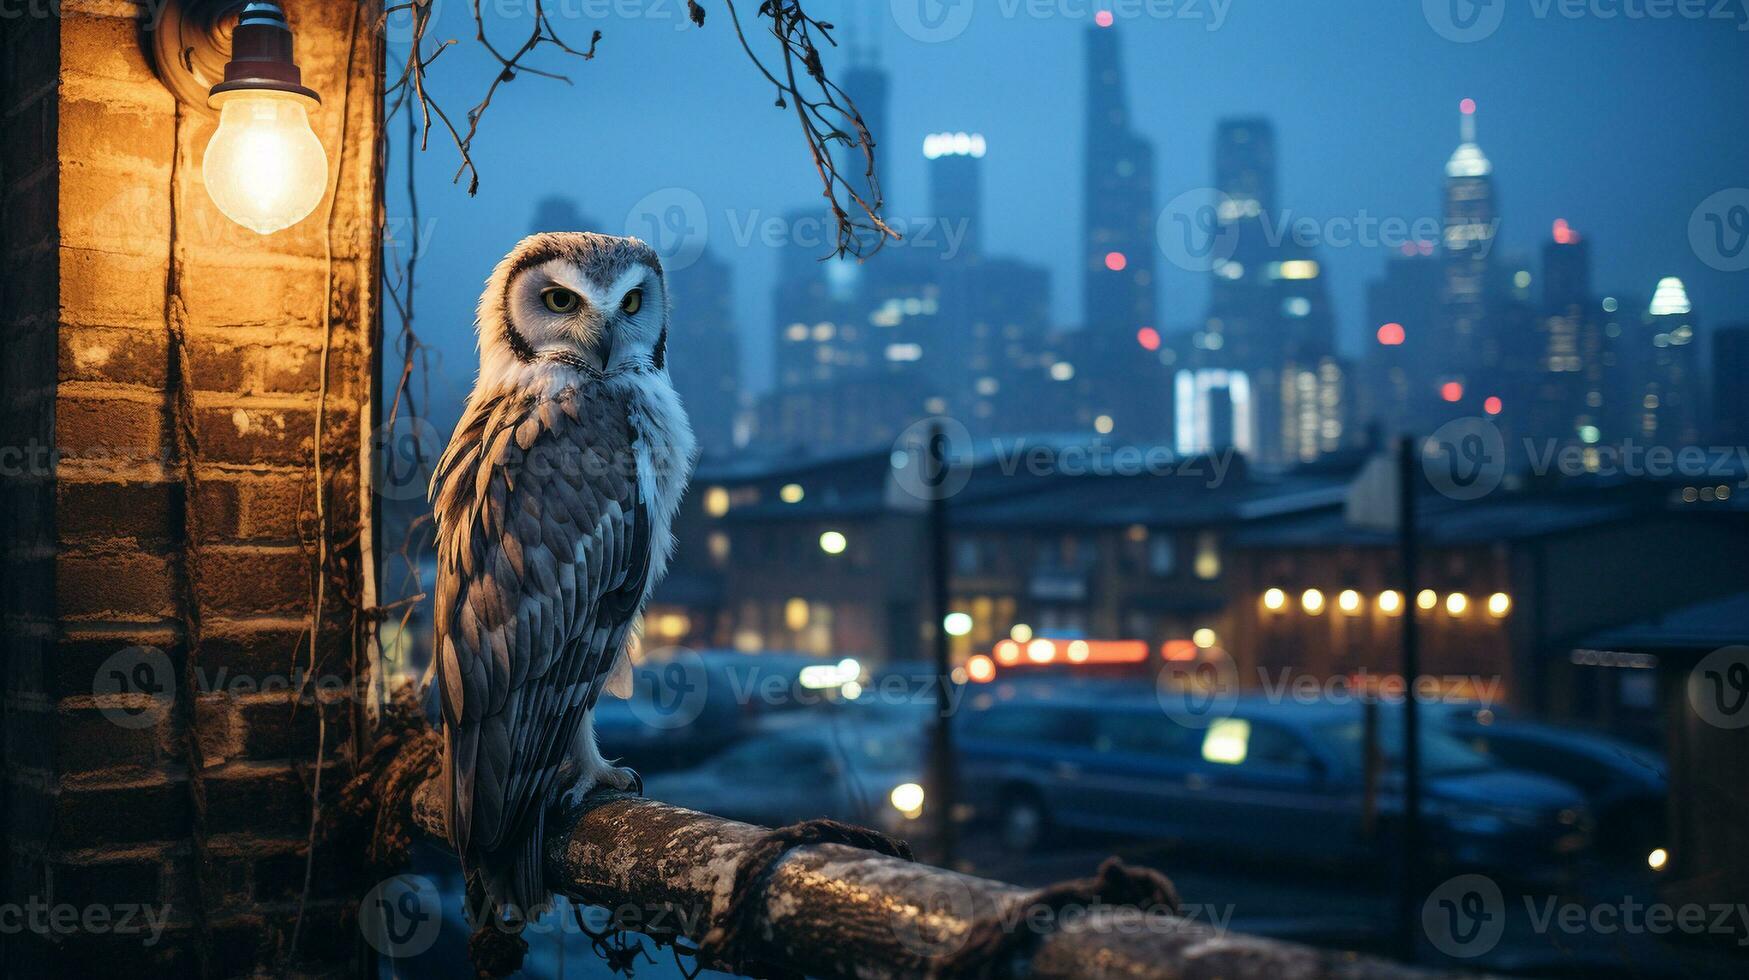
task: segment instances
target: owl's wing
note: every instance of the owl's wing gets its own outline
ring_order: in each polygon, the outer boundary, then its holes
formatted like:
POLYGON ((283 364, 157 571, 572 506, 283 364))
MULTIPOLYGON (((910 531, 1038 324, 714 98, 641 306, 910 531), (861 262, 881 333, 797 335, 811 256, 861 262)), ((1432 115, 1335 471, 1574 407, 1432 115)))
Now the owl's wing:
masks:
POLYGON ((459 854, 495 850, 518 837, 551 797, 556 772, 631 630, 650 576, 651 521, 639 490, 628 414, 601 394, 568 392, 554 399, 534 400, 512 396, 472 403, 432 480, 439 536, 436 611, 438 671, 444 716, 451 838, 459 854))

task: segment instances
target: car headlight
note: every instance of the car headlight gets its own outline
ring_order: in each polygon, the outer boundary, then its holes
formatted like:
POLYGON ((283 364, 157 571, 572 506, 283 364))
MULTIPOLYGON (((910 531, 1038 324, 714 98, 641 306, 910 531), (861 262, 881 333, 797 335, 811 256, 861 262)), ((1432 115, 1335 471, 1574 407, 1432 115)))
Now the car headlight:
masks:
POLYGON ((912 781, 895 786, 889 794, 889 801, 893 807, 908 817, 914 817, 921 813, 925 796, 925 792, 922 786, 912 781))

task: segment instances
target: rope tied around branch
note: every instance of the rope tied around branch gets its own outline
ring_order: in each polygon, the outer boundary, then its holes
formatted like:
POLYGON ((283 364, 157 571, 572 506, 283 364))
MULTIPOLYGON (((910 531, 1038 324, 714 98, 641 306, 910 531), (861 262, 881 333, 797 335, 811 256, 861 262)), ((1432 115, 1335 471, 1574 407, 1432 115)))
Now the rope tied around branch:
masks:
POLYGON ((358 763, 353 778, 342 788, 336 809, 338 816, 354 826, 369 824, 369 833, 363 848, 370 865, 381 868, 405 866, 415 827, 412 816, 412 801, 417 789, 441 770, 442 737, 425 722, 411 684, 396 690, 383 714, 376 739, 358 763))
MULTIPOLYGON (((767 831, 750 846, 738 865, 729 898, 698 947, 698 955, 701 962, 725 965, 740 973, 747 960, 745 944, 755 928, 758 907, 757 896, 763 893, 783 858, 794 848, 819 844, 838 844, 871 851, 907 861, 915 860, 910 847, 903 841, 873 830, 828 819, 812 819, 767 831)), ((769 976, 798 976, 793 974, 767 971, 769 976)))
MULTIPOLYGON (((1178 892, 1168 877, 1157 870, 1128 866, 1114 856, 1103 861, 1094 877, 1067 880, 1043 887, 1018 903, 1020 908, 1040 908, 1052 912, 1049 921, 1056 924, 1065 908, 1100 904, 1129 907, 1147 911, 1164 908, 1176 915, 1181 907, 1178 892)), ((994 980, 1016 976, 1016 965, 1028 958, 1046 933, 1042 930, 1013 928, 1000 908, 972 924, 960 949, 933 962, 927 975, 933 980, 959 980, 963 978, 994 980)))

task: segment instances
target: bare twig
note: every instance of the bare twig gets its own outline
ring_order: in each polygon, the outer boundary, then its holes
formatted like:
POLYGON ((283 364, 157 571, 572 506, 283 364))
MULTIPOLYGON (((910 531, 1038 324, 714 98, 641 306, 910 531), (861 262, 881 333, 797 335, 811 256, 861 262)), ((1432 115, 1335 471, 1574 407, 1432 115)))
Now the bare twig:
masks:
MULTIPOLYGON (((806 13, 802 0, 762 0, 755 15, 778 48, 770 64, 755 51, 733 0, 723 0, 740 44, 756 68, 776 90, 776 107, 793 108, 837 229, 832 255, 865 258, 899 235, 882 218, 883 201, 875 171, 874 138, 848 94, 826 74, 819 45, 836 46, 832 25, 806 13), (860 180, 848 179, 841 170, 841 156, 860 155, 860 180)), ((497 69, 480 100, 467 111, 465 131, 439 103, 427 83, 427 70, 455 40, 428 42, 434 0, 407 0, 386 8, 383 17, 404 13, 411 18, 409 48, 397 79, 387 87, 391 115, 405 107, 417 113, 420 150, 428 149, 434 125, 447 132, 460 157, 454 182, 466 175, 468 194, 476 194, 481 178, 472 154, 474 140, 499 88, 524 72, 570 84, 568 76, 530 65, 529 60, 544 45, 581 60, 592 60, 603 34, 593 30, 587 48, 577 48, 559 36, 542 0, 533 0, 526 38, 513 50, 501 47, 489 37, 480 0, 471 0, 476 43, 496 61, 497 69)), ((705 25, 705 8, 696 0, 687 0, 688 17, 697 27, 705 25)))

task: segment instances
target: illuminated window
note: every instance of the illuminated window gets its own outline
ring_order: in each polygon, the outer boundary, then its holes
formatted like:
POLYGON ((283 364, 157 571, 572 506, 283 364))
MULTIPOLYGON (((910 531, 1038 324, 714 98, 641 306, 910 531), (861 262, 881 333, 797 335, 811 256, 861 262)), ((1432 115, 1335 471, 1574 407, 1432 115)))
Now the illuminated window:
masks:
POLYGON ((796 597, 790 599, 785 603, 784 610, 785 625, 792 631, 800 631, 808 625, 809 619, 809 606, 806 600, 802 598, 796 597))
POLYGON ((780 491, 779 496, 784 503, 791 504, 799 503, 805 496, 804 488, 800 485, 795 483, 791 483, 783 486, 780 491))
POLYGON ((1222 563, 1216 535, 1210 532, 1203 532, 1198 535, 1196 556, 1194 562, 1194 572, 1198 578, 1206 581, 1219 578, 1222 572, 1222 563))
POLYGON ((822 551, 829 555, 837 555, 842 553, 846 550, 847 544, 846 536, 841 532, 829 529, 821 534, 819 540, 819 545, 822 551))

